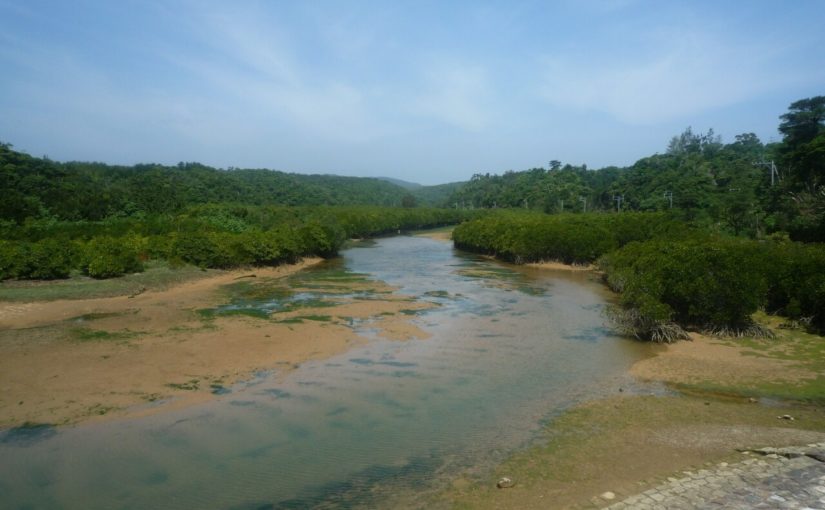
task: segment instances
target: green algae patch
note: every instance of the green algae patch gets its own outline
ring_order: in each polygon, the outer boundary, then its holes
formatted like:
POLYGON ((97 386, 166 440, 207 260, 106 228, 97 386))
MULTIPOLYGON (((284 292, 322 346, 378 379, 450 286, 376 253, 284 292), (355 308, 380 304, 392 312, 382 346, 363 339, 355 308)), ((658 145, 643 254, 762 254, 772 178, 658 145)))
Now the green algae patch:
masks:
POLYGON ((69 336, 73 341, 82 342, 107 342, 105 341, 121 342, 130 340, 146 333, 133 330, 126 329, 117 331, 99 330, 88 328, 73 328, 69 330, 69 336))

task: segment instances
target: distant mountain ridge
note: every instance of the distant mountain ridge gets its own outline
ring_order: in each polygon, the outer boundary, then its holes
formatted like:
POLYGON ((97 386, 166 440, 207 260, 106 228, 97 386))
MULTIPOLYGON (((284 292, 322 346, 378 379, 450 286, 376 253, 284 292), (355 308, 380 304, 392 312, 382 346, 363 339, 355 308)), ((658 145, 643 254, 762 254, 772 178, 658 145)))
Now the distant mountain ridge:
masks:
POLYGON ((418 183, 410 182, 399 179, 388 177, 376 177, 377 179, 382 180, 388 182, 405 189, 410 190, 416 190, 425 187, 425 186, 418 183))
POLYGON ((114 215, 175 212, 193 205, 212 203, 234 203, 248 205, 361 205, 400 206, 404 197, 413 194, 418 205, 439 206, 445 203, 446 194, 437 186, 431 187, 391 178, 349 177, 334 175, 308 175, 264 169, 218 169, 198 163, 180 163, 174 166, 155 164, 140 164, 125 166, 91 162, 56 162, 46 158, 39 158, 14 150, 11 145, 0 143, 0 187, 3 191, 3 199, 0 203, 0 219, 22 221, 28 217, 51 216, 61 220, 98 220, 114 215))

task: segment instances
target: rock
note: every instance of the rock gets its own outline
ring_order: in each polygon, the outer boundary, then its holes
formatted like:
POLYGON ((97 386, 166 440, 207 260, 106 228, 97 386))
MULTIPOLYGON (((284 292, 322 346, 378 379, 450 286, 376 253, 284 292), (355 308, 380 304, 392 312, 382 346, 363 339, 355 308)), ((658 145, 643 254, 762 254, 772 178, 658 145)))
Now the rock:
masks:
POLYGON ((785 415, 778 416, 777 419, 781 419, 785 420, 794 421, 794 417, 790 416, 792 415, 785 414, 785 415))
POLYGON ((602 493, 600 497, 606 500, 611 500, 615 499, 616 495, 612 492, 610 491, 609 491, 602 493))
POLYGON ((759 401, 755 398, 751 397, 747 400, 751 403, 756 403, 759 401))
POLYGON ((815 460, 825 463, 825 450, 818 450, 820 451, 807 452, 806 456, 815 460))
POLYGON ((497 485, 496 483, 497 488, 503 489, 506 488, 511 488, 515 485, 514 481, 507 477, 502 477, 502 478, 498 480, 497 485))

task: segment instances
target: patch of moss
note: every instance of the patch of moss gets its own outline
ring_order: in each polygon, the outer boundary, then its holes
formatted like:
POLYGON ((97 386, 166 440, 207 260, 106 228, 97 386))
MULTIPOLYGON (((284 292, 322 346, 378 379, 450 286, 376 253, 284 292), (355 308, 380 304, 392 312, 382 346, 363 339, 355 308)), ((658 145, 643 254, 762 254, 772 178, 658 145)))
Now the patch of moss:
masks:
POLYGON ((307 320, 325 322, 329 322, 333 320, 332 316, 326 315, 303 315, 296 318, 307 320))
POLYGON ((230 308, 226 309, 214 308, 209 309, 201 309, 197 311, 201 318, 208 320, 218 317, 242 316, 263 319, 267 319, 271 316, 267 310, 252 308, 230 308))
POLYGON ((136 337, 144 333, 126 329, 119 331, 96 330, 88 328, 73 328, 69 330, 71 339, 79 342, 100 341, 125 341, 136 337))
POLYGON ((167 383, 166 386, 174 389, 188 391, 194 391, 199 389, 199 379, 192 379, 188 381, 183 383, 167 383))
POLYGON ((67 319, 67 321, 72 322, 84 322, 98 320, 112 317, 116 317, 125 315, 130 313, 133 314, 137 313, 137 310, 131 310, 133 311, 121 312, 103 312, 91 313, 85 314, 67 319))

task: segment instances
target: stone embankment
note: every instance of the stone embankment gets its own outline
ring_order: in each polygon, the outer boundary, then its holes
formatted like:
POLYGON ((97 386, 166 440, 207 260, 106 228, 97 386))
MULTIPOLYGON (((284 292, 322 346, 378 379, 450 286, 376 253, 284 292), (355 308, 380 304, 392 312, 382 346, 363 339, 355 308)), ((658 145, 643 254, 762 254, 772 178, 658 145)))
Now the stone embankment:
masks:
MULTIPOLYGON (((802 447, 784 448, 765 448, 741 452, 749 458, 737 463, 721 463, 712 469, 704 469, 693 472, 687 471, 682 478, 669 478, 667 483, 608 506, 609 510, 710 509, 825 509, 825 442, 802 447)), ((605 503, 615 496, 611 493, 604 493, 600 499, 605 503)))

